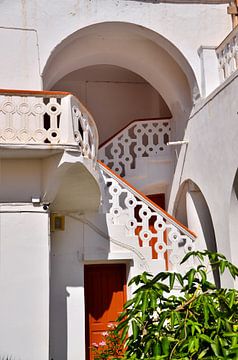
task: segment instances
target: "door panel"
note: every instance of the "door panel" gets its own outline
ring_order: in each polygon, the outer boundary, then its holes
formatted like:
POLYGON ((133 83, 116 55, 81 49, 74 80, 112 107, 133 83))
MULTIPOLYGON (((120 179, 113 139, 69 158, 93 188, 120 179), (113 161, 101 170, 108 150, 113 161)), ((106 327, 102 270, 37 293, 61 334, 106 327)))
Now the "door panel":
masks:
POLYGON ((90 350, 92 343, 98 343, 103 340, 102 333, 108 330, 108 325, 115 322, 116 319, 121 311, 126 300, 126 264, 108 264, 104 265, 85 265, 85 274, 84 278, 85 282, 85 304, 86 326, 86 336, 87 360, 92 360, 93 356, 90 350))

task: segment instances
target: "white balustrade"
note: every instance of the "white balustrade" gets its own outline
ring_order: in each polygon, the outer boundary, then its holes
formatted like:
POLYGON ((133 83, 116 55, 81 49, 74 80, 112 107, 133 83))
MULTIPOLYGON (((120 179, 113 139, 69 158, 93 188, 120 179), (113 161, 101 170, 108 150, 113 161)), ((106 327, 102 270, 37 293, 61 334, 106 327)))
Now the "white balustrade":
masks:
POLYGON ((133 245, 136 241, 136 246, 145 256, 149 265, 153 262, 157 263, 158 268, 178 270, 177 269, 181 270, 180 261, 187 252, 194 249, 195 243, 195 235, 166 212, 158 207, 147 198, 130 186, 104 165, 99 163, 99 167, 102 175, 102 191, 104 194, 103 198, 105 203, 104 210, 108 215, 109 223, 113 226, 124 226, 126 242, 133 245))
POLYGON ((148 119, 144 120, 135 121, 127 126, 126 128, 121 131, 109 141, 104 144, 99 150, 99 159, 114 171, 121 176, 127 176, 129 171, 136 168, 136 162, 138 158, 151 158, 162 159, 169 156, 171 149, 165 145, 169 141, 171 132, 170 121, 169 119, 148 119))
POLYGON ((220 81, 222 82, 227 79, 230 75, 236 71, 238 67, 238 27, 237 27, 233 29, 233 30, 216 49, 217 59, 218 57, 219 65, 220 81))
POLYGON ((96 126, 91 116, 79 101, 73 96, 67 93, 51 92, 33 92, 27 91, 25 92, 0 90, 0 145, 44 145, 46 148, 53 145, 75 146, 80 149, 85 157, 95 159, 98 146, 98 136, 96 126))

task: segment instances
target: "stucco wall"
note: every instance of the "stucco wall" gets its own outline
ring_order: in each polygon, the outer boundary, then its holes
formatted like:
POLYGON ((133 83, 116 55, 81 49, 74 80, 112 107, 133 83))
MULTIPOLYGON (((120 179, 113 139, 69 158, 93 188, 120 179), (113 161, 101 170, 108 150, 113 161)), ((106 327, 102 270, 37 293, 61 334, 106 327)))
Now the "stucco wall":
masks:
POLYGON ((48 358, 49 338, 49 255, 48 228, 48 214, 39 207, 36 211, 32 205, 2 205, 0 207, 0 309, 0 317, 1 321, 0 332, 0 356, 8 356, 17 359, 31 360, 33 359, 40 360, 48 358))
POLYGON ((108 233, 108 229, 106 223, 106 218, 104 214, 86 214, 85 216, 71 215, 65 217, 65 231, 56 231, 51 234, 51 271, 50 320, 50 358, 56 360, 73 359, 71 360, 84 359, 85 353, 85 315, 84 292, 84 264, 90 264, 114 262, 126 263, 128 270, 128 281, 134 275, 142 270, 139 258, 125 247, 116 245, 109 241, 109 237, 113 235, 108 233), (93 223, 93 227, 89 226, 93 223))
MULTIPOLYGON (((85 1, 70 0, 59 4, 58 0, 46 1, 24 1, 19 0, 12 2, 5 2, 0 5, 0 26, 9 28, 15 41, 9 41, 6 47, 4 61, 0 63, 3 70, 1 77, 2 86, 10 87, 5 75, 8 71, 13 79, 10 86, 20 88, 33 87, 37 89, 41 88, 39 70, 36 65, 39 57, 40 74, 42 72, 49 57, 54 48, 68 36, 78 30, 90 25, 103 22, 125 22, 139 24, 158 33, 177 47, 185 57, 195 73, 198 83, 200 83, 200 62, 196 51, 200 45, 217 46, 227 34, 231 27, 231 19, 226 13, 226 4, 182 4, 145 2, 126 0, 119 1, 115 0, 110 1, 102 0, 85 1), (19 41, 15 30, 10 30, 10 28, 30 29, 35 31, 34 40, 27 40, 27 48, 23 46, 19 47, 19 41), (28 65, 28 70, 23 76, 23 71, 19 67, 19 61, 24 61, 24 66, 27 66, 27 60, 32 59, 34 67, 28 65)), ((172 48, 166 49, 173 52, 172 48)))
POLYGON ((175 197, 180 186, 185 180, 191 179, 200 189, 206 201, 211 214, 216 238, 218 251, 223 253, 235 263, 237 264, 237 255, 233 249, 237 240, 230 237, 229 228, 230 205, 232 189, 237 167, 238 150, 237 145, 238 130, 237 123, 237 105, 235 99, 235 95, 238 90, 238 81, 237 74, 232 77, 219 88, 205 101, 199 104, 195 110, 189 121, 185 137, 189 142, 186 150, 186 145, 182 146, 180 157, 174 179, 169 211, 172 211, 175 204, 174 214, 176 211, 175 197))

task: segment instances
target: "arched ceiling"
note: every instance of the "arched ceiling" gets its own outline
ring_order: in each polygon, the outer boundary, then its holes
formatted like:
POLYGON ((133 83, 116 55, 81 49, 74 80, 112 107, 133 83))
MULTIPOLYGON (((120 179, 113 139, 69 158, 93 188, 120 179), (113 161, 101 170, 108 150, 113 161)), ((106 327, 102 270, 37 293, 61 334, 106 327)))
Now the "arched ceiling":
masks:
POLYGON ((119 66, 129 70, 141 76, 157 90, 165 100, 173 116, 176 111, 188 118, 189 114, 193 105, 194 98, 199 96, 198 88, 194 74, 190 66, 185 58, 178 49, 160 35, 150 30, 138 25, 118 22, 106 22, 89 26, 77 31, 61 42, 53 51, 46 64, 43 74, 44 89, 51 89, 55 83, 71 72, 84 67, 102 64, 119 66))

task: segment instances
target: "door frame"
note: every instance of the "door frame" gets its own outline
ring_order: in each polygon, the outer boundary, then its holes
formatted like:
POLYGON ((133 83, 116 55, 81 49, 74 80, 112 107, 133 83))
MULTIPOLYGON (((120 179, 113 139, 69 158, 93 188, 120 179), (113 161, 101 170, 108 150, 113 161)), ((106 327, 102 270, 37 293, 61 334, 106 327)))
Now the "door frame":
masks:
POLYGON ((109 260, 89 261, 85 261, 83 265, 84 265, 84 304, 85 324, 85 353, 86 359, 90 359, 89 352, 89 346, 88 348, 89 341, 89 330, 90 332, 87 316, 86 294, 85 289, 85 267, 91 265, 97 267, 95 266, 118 265, 125 265, 125 281, 123 286, 124 300, 124 304, 128 299, 128 286, 130 267, 133 266, 133 260, 131 259, 120 259, 116 260, 109 260))

